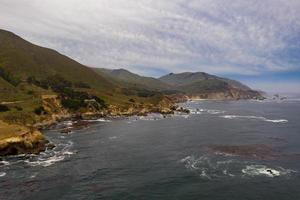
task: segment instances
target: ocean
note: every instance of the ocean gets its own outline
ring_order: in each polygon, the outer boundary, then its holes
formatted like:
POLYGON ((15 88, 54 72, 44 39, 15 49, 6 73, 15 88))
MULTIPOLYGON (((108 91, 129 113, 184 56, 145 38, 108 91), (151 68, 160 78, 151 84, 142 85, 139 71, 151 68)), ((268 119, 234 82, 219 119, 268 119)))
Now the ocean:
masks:
POLYGON ((54 199, 71 200, 77 199, 142 200, 170 199, 187 200, 191 199, 212 200, 295 200, 300 199, 300 99, 290 99, 282 101, 269 100, 263 101, 213 101, 199 100, 186 102, 180 105, 191 110, 190 114, 177 114, 165 117, 159 114, 152 114, 145 117, 135 116, 126 118, 110 120, 101 119, 92 121, 90 125, 67 134, 60 133, 61 127, 72 126, 73 122, 69 121, 60 124, 49 130, 43 132, 57 147, 37 155, 25 155, 0 158, 0 200, 54 199))

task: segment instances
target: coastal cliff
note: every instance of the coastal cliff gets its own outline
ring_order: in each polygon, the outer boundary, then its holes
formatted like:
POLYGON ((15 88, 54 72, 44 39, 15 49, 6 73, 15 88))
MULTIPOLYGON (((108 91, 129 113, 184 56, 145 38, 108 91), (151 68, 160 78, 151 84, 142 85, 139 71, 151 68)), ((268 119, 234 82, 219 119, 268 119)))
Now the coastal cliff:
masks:
POLYGON ((51 147, 54 146, 50 144, 48 140, 47 141, 41 132, 36 129, 31 130, 26 127, 18 125, 11 125, 0 121, 0 133, 1 131, 0 140, 0 156, 10 155, 25 154, 37 154, 41 152, 41 151, 45 151, 47 147, 51 147))

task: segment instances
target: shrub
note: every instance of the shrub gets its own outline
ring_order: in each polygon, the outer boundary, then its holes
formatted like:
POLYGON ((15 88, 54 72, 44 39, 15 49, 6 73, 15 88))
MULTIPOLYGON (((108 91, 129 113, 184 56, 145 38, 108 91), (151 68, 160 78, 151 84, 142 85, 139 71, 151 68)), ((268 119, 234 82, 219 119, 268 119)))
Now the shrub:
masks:
POLYGON ((91 88, 88 84, 81 82, 76 82, 75 84, 74 82, 74 87, 81 88, 90 89, 91 88))
POLYGON ((81 107, 85 107, 86 105, 87 104, 83 101, 78 99, 62 99, 62 103, 63 107, 70 109, 75 111, 80 109, 81 107))
POLYGON ((23 108, 18 106, 14 106, 14 108, 18 111, 22 111, 23 109, 23 108))
POLYGON ((30 95, 34 95, 34 91, 30 90, 26 92, 28 93, 26 94, 30 95))
POLYGON ((142 90, 138 91, 137 95, 140 97, 146 97, 144 98, 148 97, 151 97, 155 95, 156 93, 153 91, 145 90, 142 90))
POLYGON ((7 106, 3 105, 0 104, 0 112, 5 112, 10 110, 7 106))
POLYGON ((13 85, 16 86, 21 82, 20 79, 14 76, 8 72, 4 70, 4 69, 0 67, 0 77, 1 77, 8 82, 13 85))
POLYGON ((39 107, 34 109, 34 113, 38 115, 45 114, 46 112, 43 106, 41 106, 39 107))

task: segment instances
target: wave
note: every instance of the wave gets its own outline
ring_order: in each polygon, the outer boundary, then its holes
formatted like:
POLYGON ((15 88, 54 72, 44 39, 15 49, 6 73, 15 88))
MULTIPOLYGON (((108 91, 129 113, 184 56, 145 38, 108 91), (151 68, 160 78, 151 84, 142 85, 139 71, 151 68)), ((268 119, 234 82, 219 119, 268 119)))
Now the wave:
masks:
POLYGON ((113 136, 109 137, 110 140, 114 140, 118 138, 117 136, 113 136))
POLYGON ((1 166, 6 166, 11 164, 7 161, 3 160, 4 161, 0 161, 0 166, 3 165, 1 166))
POLYGON ((110 122, 112 121, 107 119, 101 118, 97 119, 85 120, 83 121, 92 122, 110 122))
POLYGON ((133 116, 128 118, 132 121, 131 122, 140 120, 147 121, 153 121, 160 120, 165 118, 164 115, 157 113, 151 113, 145 116, 133 116))
POLYGON ((222 115, 224 116, 219 116, 226 119, 244 119, 261 120, 266 122, 279 123, 286 123, 289 121, 285 119, 268 119, 264 117, 256 116, 249 116, 233 115, 222 115))
POLYGON ((69 141, 67 142, 69 143, 62 143, 58 145, 58 148, 61 150, 56 150, 54 151, 52 150, 41 153, 39 156, 35 157, 31 157, 23 162, 31 166, 40 166, 47 167, 52 165, 58 162, 62 161, 67 157, 74 154, 74 152, 70 151, 70 148, 73 146, 73 142, 69 141))
POLYGON ((6 176, 6 173, 4 172, 0 172, 0 177, 2 177, 6 176))
POLYGON ((206 114, 204 113, 208 114, 212 114, 213 115, 225 113, 226 112, 222 110, 208 109, 191 109, 193 108, 189 109, 191 114, 206 114))

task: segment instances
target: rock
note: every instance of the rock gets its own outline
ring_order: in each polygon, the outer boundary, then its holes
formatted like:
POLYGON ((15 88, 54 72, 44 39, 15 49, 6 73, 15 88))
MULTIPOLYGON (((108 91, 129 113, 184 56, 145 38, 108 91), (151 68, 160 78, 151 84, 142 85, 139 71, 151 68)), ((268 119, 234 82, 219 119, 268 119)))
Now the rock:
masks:
POLYGON ((2 123, 1 124, 2 128, 0 130, 7 130, 8 134, 2 133, 1 132, 0 147, 0 156, 14 155, 23 154, 37 154, 41 152, 46 150, 46 146, 49 142, 49 141, 45 139, 45 138, 40 131, 36 130, 30 130, 26 128, 22 127, 19 127, 19 125, 10 125, 2 123), (16 131, 14 132, 10 132, 14 130, 16 131), (3 128, 4 125, 7 126, 3 128), (21 129, 21 132, 17 132, 20 131, 21 129))
POLYGON ((56 147, 52 142, 51 144, 48 140, 48 144, 47 142, 46 147, 48 149, 52 149, 56 147))
POLYGON ((175 110, 178 112, 180 112, 188 114, 190 113, 190 110, 182 107, 180 107, 175 110))

